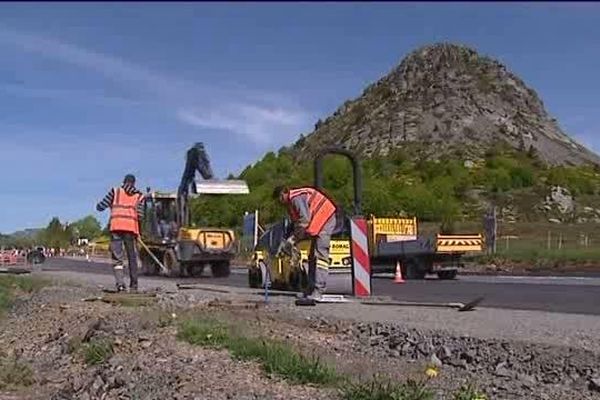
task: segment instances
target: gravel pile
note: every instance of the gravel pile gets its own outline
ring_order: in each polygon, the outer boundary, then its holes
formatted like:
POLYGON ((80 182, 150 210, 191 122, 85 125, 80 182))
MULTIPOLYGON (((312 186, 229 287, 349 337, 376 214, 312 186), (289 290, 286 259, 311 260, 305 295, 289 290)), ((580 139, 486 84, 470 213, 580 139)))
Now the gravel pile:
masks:
POLYGON ((408 328, 400 324, 380 323, 349 323, 320 317, 314 318, 310 324, 311 329, 327 331, 336 331, 340 342, 346 343, 336 347, 345 347, 347 353, 385 361, 389 364, 395 362, 420 362, 424 365, 435 365, 457 377, 480 382, 485 390, 495 399, 519 399, 523 398, 544 399, 600 399, 600 358, 598 354, 583 349, 555 346, 535 345, 513 341, 484 339, 467 336, 457 336, 437 331, 426 331, 408 328))

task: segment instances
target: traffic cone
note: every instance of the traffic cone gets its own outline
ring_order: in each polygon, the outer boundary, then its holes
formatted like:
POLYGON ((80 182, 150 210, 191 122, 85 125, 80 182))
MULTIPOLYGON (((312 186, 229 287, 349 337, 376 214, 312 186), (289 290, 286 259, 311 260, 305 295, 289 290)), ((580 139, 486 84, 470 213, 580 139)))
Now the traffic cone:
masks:
POLYGON ((396 267, 394 281, 394 283, 405 283, 405 281, 402 276, 401 267, 399 262, 397 260, 396 267))

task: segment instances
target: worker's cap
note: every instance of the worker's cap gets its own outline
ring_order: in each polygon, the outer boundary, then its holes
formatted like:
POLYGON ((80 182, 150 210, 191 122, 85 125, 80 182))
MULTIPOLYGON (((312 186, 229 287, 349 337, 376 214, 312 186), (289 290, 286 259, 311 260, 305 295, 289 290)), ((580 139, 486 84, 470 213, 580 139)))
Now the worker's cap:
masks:
POLYGON ((132 174, 127 174, 124 179, 124 183, 126 183, 135 184, 136 180, 135 176, 132 174))

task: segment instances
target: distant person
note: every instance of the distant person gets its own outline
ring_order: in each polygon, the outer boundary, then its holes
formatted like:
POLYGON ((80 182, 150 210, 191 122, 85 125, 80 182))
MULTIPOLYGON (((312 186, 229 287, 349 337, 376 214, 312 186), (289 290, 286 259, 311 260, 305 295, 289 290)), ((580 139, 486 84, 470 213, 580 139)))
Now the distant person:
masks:
POLYGON ((121 187, 111 189, 101 202, 95 208, 101 212, 107 208, 111 209, 110 223, 109 228, 111 235, 110 249, 113 261, 113 268, 115 276, 117 291, 122 291, 126 290, 123 271, 124 267, 124 257, 123 244, 127 254, 130 279, 130 291, 137 291, 138 285, 137 268, 138 270, 136 241, 140 234, 140 221, 142 221, 144 209, 143 194, 135 188, 135 177, 129 173, 125 177, 121 187))
POLYGON ((289 188, 284 186, 275 187, 273 196, 286 206, 290 217, 293 223, 293 232, 287 241, 292 245, 305 238, 311 238, 311 248, 309 260, 309 289, 303 296, 316 300, 320 300, 326 288, 330 261, 329 253, 331 236, 337 227, 336 206, 332 200, 326 195, 317 189, 312 187, 289 188))

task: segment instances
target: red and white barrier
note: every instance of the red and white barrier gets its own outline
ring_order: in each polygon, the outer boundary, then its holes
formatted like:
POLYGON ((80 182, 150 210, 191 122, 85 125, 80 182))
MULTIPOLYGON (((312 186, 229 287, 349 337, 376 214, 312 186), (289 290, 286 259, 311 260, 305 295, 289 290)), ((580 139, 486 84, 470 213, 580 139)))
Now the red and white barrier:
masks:
POLYGON ((5 252, 0 251, 0 265, 5 266, 10 266, 22 264, 25 264, 25 257, 12 251, 3 251, 5 252))
POLYGON ((371 269, 368 246, 367 233, 367 223, 366 219, 359 217, 350 219, 351 231, 352 275, 353 295, 359 297, 369 297, 371 294, 371 269))

